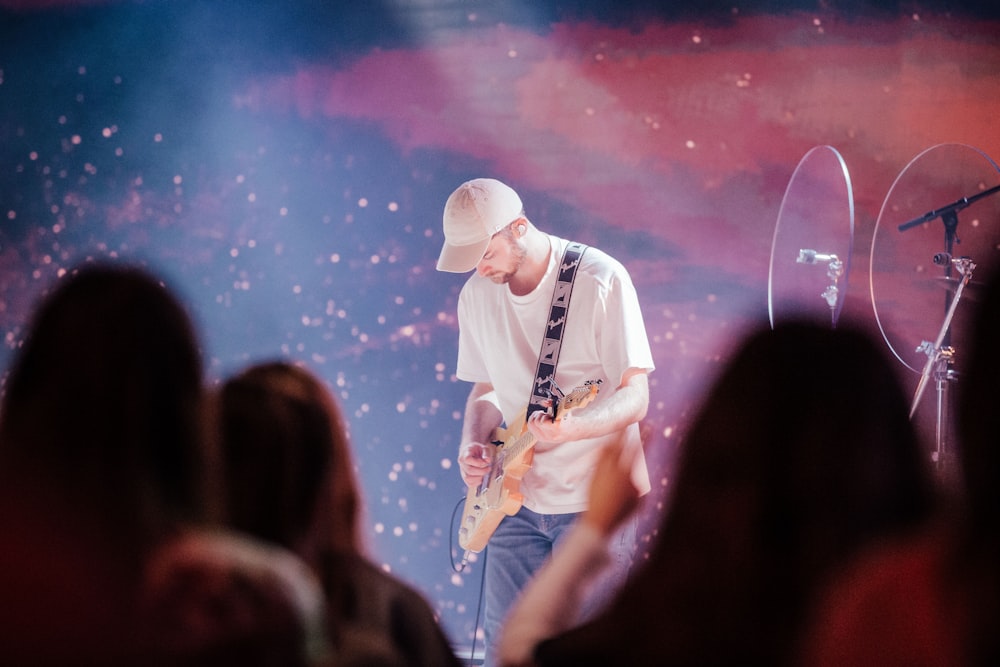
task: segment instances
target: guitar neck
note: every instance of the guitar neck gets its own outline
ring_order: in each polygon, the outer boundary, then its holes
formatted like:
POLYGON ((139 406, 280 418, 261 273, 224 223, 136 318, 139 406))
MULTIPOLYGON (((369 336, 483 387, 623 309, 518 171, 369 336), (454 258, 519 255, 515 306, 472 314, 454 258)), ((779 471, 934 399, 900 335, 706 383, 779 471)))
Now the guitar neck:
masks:
POLYGON ((529 431, 526 430, 511 441, 505 442, 504 449, 508 461, 516 459, 522 455, 527 450, 535 444, 535 436, 529 431))

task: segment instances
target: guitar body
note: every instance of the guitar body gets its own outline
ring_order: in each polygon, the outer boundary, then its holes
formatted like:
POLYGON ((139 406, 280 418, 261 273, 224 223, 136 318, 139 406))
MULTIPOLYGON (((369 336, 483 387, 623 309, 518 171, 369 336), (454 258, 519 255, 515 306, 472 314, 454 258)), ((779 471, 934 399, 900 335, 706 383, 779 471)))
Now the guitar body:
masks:
MULTIPOLYGON (((459 528, 459 545, 468 552, 481 552, 503 519, 514 514, 522 507, 523 497, 519 490, 521 481, 532 465, 535 439, 526 426, 527 410, 525 410, 514 425, 507 429, 497 429, 495 441, 501 443, 494 447, 490 471, 478 486, 468 488, 461 524, 459 528)), ((598 387, 595 382, 573 391, 563 399, 554 411, 553 420, 561 419, 568 410, 588 404, 596 395, 598 387)))
MULTIPOLYGON (((532 463, 534 442, 521 453, 507 462, 504 455, 508 443, 515 442, 510 435, 513 429, 499 429, 494 440, 503 442, 503 446, 494 446, 491 470, 480 485, 468 487, 462 522, 459 531, 459 544, 463 549, 473 552, 481 552, 503 518, 514 514, 522 507, 523 496, 520 492, 520 483, 532 463)), ((534 440, 521 419, 522 428, 516 437, 534 440)))

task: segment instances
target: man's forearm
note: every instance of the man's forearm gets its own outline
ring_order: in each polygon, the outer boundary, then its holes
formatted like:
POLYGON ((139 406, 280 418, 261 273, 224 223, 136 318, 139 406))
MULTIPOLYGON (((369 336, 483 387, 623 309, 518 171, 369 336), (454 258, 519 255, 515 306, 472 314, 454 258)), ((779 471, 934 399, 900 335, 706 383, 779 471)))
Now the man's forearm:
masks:
POLYGON ((494 431, 503 421, 503 417, 497 402, 496 394, 491 385, 484 383, 476 383, 469 395, 465 408, 462 432, 462 444, 473 442, 485 443, 490 440, 494 431))
POLYGON ((636 372, 627 377, 621 386, 616 389, 613 394, 603 401, 597 402, 585 410, 581 410, 578 414, 574 413, 573 418, 576 422, 573 426, 574 439, 580 439, 598 437, 622 430, 645 417, 649 399, 647 374, 643 372, 636 372))

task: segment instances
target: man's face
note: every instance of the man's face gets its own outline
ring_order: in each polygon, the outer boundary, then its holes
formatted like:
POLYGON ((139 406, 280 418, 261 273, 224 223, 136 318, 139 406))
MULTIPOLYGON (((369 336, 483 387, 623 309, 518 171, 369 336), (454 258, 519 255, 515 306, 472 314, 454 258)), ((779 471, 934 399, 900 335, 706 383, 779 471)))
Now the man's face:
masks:
POLYGON ((493 236, 490 241, 485 254, 476 267, 476 271, 496 284, 507 284, 515 275, 523 263, 526 253, 524 249, 520 247, 513 235, 511 228, 507 226, 493 236))

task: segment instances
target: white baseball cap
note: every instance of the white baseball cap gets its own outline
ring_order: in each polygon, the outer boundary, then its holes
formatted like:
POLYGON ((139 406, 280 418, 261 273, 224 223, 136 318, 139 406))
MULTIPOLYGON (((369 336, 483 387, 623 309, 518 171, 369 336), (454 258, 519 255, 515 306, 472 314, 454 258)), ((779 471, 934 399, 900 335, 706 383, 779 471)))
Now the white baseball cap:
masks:
POLYGON ((522 215, 523 207, 521 200, 515 191, 505 184, 493 178, 478 178, 463 183, 449 197, 445 205, 443 217, 444 244, 437 263, 437 270, 447 272, 464 273, 474 269, 484 255, 493 235, 522 215))

